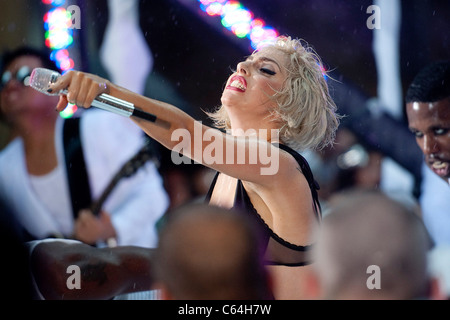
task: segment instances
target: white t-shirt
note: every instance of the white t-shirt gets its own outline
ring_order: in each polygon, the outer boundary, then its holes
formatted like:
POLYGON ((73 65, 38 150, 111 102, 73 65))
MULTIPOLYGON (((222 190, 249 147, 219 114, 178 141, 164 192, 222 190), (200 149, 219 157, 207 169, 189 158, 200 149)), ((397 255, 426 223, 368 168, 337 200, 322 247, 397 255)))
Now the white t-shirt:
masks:
POLYGON ((65 170, 59 162, 58 166, 48 174, 41 176, 30 175, 30 182, 34 191, 57 223, 59 228, 63 234, 70 234, 73 229, 73 222, 71 209, 70 196, 68 186, 64 181, 65 170))
POLYGON ((442 179, 438 176, 424 163, 422 169, 422 180, 420 201, 424 222, 432 238, 436 245, 443 245, 450 246, 450 186, 442 179))

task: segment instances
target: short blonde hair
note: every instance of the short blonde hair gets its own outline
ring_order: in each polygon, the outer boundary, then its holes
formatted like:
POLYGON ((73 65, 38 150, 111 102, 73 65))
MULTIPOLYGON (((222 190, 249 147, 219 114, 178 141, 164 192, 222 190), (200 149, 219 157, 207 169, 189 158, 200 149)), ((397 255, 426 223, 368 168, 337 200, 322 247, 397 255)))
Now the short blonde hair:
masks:
MULTIPOLYGON (((288 37, 280 36, 273 43, 269 44, 287 54, 289 58, 286 66, 287 76, 283 88, 272 97, 278 103, 273 112, 274 118, 283 123, 279 133, 281 141, 296 150, 315 149, 320 149, 333 144, 340 117, 337 113, 337 108, 329 93, 328 85, 325 78, 326 73, 322 67, 322 61, 315 51, 301 40, 288 37)), ((224 129, 230 129, 230 122, 225 108, 220 107, 214 112, 209 114, 217 127, 224 129)))

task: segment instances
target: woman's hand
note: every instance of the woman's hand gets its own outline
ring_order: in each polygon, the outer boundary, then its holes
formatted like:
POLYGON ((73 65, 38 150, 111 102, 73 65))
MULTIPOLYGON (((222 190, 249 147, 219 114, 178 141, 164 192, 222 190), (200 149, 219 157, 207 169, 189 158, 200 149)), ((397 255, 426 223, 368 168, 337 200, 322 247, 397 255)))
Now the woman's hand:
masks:
POLYGON ((78 71, 69 71, 63 75, 53 84, 49 87, 49 92, 55 92, 66 89, 68 91, 67 95, 60 95, 60 99, 56 107, 56 110, 62 112, 69 102, 83 108, 89 108, 96 97, 103 93, 109 94, 111 83, 107 80, 95 75, 78 71))

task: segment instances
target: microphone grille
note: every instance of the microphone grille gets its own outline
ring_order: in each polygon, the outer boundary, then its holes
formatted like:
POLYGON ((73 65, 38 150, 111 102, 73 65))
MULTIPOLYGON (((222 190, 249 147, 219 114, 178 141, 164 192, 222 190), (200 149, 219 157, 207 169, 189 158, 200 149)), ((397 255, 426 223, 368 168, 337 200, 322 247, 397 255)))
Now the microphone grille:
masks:
POLYGON ((61 74, 53 70, 42 68, 34 68, 28 80, 29 86, 42 93, 49 95, 58 95, 58 93, 48 93, 47 91, 49 87, 52 83, 56 82, 61 75, 61 74))

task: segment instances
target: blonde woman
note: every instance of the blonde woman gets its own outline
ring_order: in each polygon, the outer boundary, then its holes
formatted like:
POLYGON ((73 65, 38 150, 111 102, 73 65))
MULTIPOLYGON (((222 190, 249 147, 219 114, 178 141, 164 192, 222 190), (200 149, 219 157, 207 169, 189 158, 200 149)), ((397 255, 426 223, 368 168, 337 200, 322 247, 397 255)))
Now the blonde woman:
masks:
POLYGON ((227 208, 237 208, 252 215, 261 226, 266 238, 265 256, 271 274, 275 299, 302 299, 301 288, 305 272, 309 266, 308 254, 315 241, 315 232, 320 223, 320 208, 317 201, 316 185, 306 161, 296 152, 308 149, 317 149, 332 144, 339 121, 335 105, 329 94, 320 59, 312 49, 299 40, 288 37, 280 37, 273 42, 252 53, 246 60, 239 63, 227 82, 221 97, 221 107, 211 115, 222 130, 205 126, 174 106, 136 94, 94 75, 75 71, 67 72, 49 90, 55 92, 66 88, 69 94, 61 96, 57 108, 61 112, 69 102, 88 108, 97 95, 105 93, 130 102, 137 107, 156 116, 158 120, 154 123, 131 117, 147 134, 165 146, 217 171, 216 176, 207 197, 210 204, 227 208))

